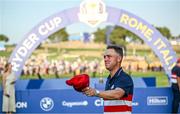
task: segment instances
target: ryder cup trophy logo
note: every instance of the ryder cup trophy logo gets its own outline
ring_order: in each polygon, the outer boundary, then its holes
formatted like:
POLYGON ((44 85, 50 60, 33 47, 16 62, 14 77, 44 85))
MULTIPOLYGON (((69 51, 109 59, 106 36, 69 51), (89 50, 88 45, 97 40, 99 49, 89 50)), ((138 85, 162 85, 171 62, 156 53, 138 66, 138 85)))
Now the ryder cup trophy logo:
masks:
POLYGON ((103 4, 102 0, 84 0, 80 5, 80 10, 79 15, 78 13, 79 19, 80 21, 85 23, 92 27, 96 27, 99 24, 106 21, 108 16, 107 12, 106 11, 106 7, 104 3, 103 4))

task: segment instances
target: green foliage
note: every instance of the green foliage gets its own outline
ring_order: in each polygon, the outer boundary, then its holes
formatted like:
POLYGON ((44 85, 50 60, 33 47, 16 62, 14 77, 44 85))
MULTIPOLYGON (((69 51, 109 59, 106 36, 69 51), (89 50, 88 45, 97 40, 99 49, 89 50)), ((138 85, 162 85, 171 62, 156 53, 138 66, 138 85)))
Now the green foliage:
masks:
POLYGON ((164 72, 154 72, 151 71, 147 72, 132 72, 131 76, 132 75, 134 77, 155 77, 156 79, 157 88, 158 87, 165 87, 169 86, 168 79, 164 72))
POLYGON ((111 36, 111 40, 113 44, 118 44, 125 47, 128 42, 127 43, 127 38, 131 38, 131 41, 141 41, 139 42, 144 43, 143 40, 133 33, 132 32, 125 29, 119 26, 116 26, 114 30, 112 31, 111 36))
POLYGON ((94 31, 95 39, 94 41, 100 43, 101 42, 106 43, 105 37, 106 39, 105 30, 106 29, 102 29, 98 28, 98 29, 95 33, 94 31))
POLYGON ((159 31, 162 35, 168 39, 169 39, 173 38, 169 29, 170 28, 164 27, 156 27, 157 31, 158 29, 159 31))
POLYGON ((0 41, 3 41, 8 42, 9 40, 10 39, 6 36, 2 34, 0 34, 0 41))
POLYGON ((7 57, 8 58, 12 52, 7 51, 9 52, 5 51, 1 51, 0 53, 0 57, 7 57))
POLYGON ((179 38, 180 38, 180 34, 176 37, 179 38))
POLYGON ((67 33, 65 28, 61 29, 49 36, 48 38, 53 42, 67 41, 68 41, 68 35, 69 37, 68 33, 67 33))
POLYGON ((127 44, 126 39, 127 34, 127 30, 126 30, 121 27, 116 26, 112 32, 110 36, 110 41, 111 39, 112 44, 117 44, 118 45, 125 46, 127 44))
MULTIPOLYGON (((126 38, 131 38, 131 41, 137 41, 143 43, 145 42, 135 34, 119 26, 115 26, 113 30, 110 35, 110 40, 112 44, 115 44, 120 45, 124 47, 126 46, 127 42, 126 38)), ((95 38, 95 42, 101 42, 106 43, 106 32, 108 27, 107 27, 103 29, 98 29, 95 33, 94 31, 95 38)), ((164 27, 156 27, 156 29, 160 31, 161 34, 165 37, 169 39, 172 39, 173 37, 169 29, 170 28, 164 27)))
MULTIPOLYGON (((132 41, 141 41, 143 44, 143 40, 138 37, 138 36, 131 32, 121 27, 117 26, 116 25, 110 35, 110 40, 112 44, 115 44, 120 45, 124 47, 125 47, 127 43, 126 38, 128 37, 132 38, 132 41)), ((106 37, 106 32, 108 28, 107 26, 105 29, 99 29, 95 32, 94 33, 95 36, 95 40, 93 41, 98 42, 106 43, 106 39, 107 35, 106 37)))

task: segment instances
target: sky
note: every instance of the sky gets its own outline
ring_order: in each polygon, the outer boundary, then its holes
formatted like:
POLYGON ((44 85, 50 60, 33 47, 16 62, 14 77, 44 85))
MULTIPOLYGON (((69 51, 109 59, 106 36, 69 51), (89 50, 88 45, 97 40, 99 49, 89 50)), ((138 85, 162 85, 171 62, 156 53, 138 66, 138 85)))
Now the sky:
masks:
MULTIPOLYGON (((0 0, 0 34, 4 34, 5 35, 10 39, 9 43, 17 43, 21 41, 26 33, 27 33, 35 26, 40 22, 46 18, 54 14, 62 11, 62 10, 74 7, 79 7, 80 3, 84 0, 0 0)), ((105 2, 106 6, 109 6, 117 8, 126 10, 142 18, 148 22, 149 23, 153 25, 162 27, 165 26, 169 28, 173 36, 175 36, 180 35, 180 0, 102 0, 105 2)), ((69 34, 71 34, 83 32, 92 32, 96 30, 98 28, 92 28, 84 24, 74 24, 66 27, 69 34), (78 25, 78 30, 77 28, 78 25)), ((99 26, 103 28, 103 25, 99 26)))

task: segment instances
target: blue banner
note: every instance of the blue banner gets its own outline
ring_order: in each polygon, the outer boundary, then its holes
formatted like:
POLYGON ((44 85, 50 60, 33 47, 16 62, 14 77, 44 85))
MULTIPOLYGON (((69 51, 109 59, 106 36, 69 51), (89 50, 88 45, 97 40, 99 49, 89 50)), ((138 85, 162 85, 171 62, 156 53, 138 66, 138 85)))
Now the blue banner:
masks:
MULTIPOLYGON (((16 91, 16 103, 17 113, 67 113, 65 114, 72 113, 84 113, 82 114, 89 113, 95 113, 102 114, 103 112, 103 100, 97 97, 88 97, 71 89, 67 89, 63 90, 28 90, 16 91)), ((155 88, 151 87, 153 88, 135 88, 134 92, 133 103, 133 113, 170 113, 171 111, 171 107, 172 95, 171 88, 155 88)), ((2 107, 2 98, 1 96, 0 101, 0 110, 2 107)), ((2 96, 2 90, 1 92, 0 90, 0 95, 2 96)))

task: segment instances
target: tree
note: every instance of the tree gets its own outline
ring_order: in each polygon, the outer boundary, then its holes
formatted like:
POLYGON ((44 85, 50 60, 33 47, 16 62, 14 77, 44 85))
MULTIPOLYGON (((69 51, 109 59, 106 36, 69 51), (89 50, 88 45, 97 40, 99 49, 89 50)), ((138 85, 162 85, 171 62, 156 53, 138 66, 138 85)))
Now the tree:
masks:
POLYGON ((9 40, 10 39, 6 36, 2 34, 0 34, 0 41, 3 41, 8 42, 9 40))
MULTIPOLYGON (((112 44, 121 45, 123 47, 125 47, 127 43, 127 42, 126 38, 128 37, 132 38, 132 41, 139 41, 143 43, 143 40, 133 33, 121 27, 117 26, 116 25, 110 34, 110 40, 112 44)), ((106 43, 106 36, 107 38, 106 34, 108 27, 107 27, 103 29, 101 29, 97 28, 99 29, 95 32, 94 31, 95 39, 94 41, 97 42, 101 42, 106 43)))
POLYGON ((136 35, 130 31, 123 28, 119 26, 116 26, 111 34, 111 39, 112 43, 121 45, 121 46, 125 47, 128 42, 127 43, 127 38, 131 38, 131 41, 138 41, 143 42, 143 40, 136 35))
POLYGON ((54 42, 67 41, 68 39, 69 34, 67 33, 65 28, 64 28, 62 29, 61 29, 54 33, 48 37, 50 40, 54 42))
MULTIPOLYGON (((113 30, 110 34, 110 40, 112 44, 115 44, 124 46, 126 43, 125 38, 126 40, 126 31, 128 30, 126 30, 121 27, 116 26, 116 28, 115 26, 113 30)), ((94 31, 95 39, 94 41, 97 42, 101 42, 106 43, 106 36, 107 38, 106 33, 108 28, 107 27, 103 29, 98 28, 98 29, 95 33, 94 31)))
POLYGON ((103 29, 97 28, 99 29, 95 32, 94 33, 95 37, 94 41, 100 43, 101 42, 106 43, 106 42, 105 38, 106 40, 105 29, 103 29))
POLYGON ((179 38, 180 38, 180 34, 176 37, 179 38))
POLYGON ((117 26, 116 25, 110 36, 111 41, 113 44, 122 45, 120 46, 125 46, 127 44, 126 39, 127 35, 128 37, 129 32, 125 29, 121 27, 117 26))
POLYGON ((167 27, 156 27, 157 31, 158 29, 159 31, 162 35, 168 39, 172 39, 173 38, 170 31, 167 27))
POLYGON ((130 37, 132 42, 141 42, 141 44, 144 44, 144 40, 142 39, 138 36, 130 31, 129 31, 127 35, 129 36, 127 37, 130 37))

